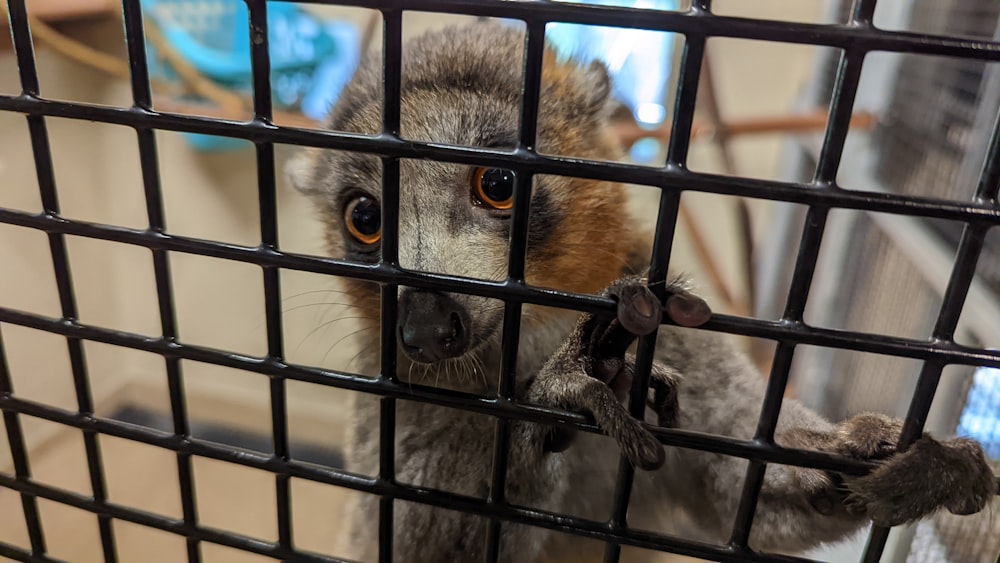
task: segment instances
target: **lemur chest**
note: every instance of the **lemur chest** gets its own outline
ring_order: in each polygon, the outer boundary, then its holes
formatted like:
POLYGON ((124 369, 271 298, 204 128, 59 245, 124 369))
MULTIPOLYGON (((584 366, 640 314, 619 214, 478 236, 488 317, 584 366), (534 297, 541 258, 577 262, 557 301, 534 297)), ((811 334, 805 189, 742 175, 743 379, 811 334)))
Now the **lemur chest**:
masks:
POLYGON ((482 496, 488 491, 493 452, 495 417, 441 406, 404 401, 397 403, 396 430, 396 466, 397 478, 400 482, 474 496, 482 496))

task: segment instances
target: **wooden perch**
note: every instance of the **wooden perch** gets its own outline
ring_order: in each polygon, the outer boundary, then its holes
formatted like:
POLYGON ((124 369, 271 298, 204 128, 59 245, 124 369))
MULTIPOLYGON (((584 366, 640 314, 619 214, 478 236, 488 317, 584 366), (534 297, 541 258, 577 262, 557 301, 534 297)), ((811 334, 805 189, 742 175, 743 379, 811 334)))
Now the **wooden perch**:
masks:
MULTIPOLYGON (((821 110, 812 113, 737 120, 731 120, 717 126, 697 120, 693 123, 691 137, 695 139, 723 131, 730 138, 742 135, 776 133, 801 133, 821 131, 826 128, 828 113, 821 110)), ((647 138, 654 138, 665 141, 670 139, 671 127, 666 125, 651 130, 642 128, 636 123, 631 121, 614 125, 617 134, 625 146, 630 146, 640 139, 647 138)), ((874 125, 875 119, 870 113, 861 112, 851 117, 850 128, 869 129, 874 125)))
POLYGON ((29 14, 46 22, 58 22, 84 18, 108 16, 121 9, 121 3, 114 0, 26 0, 26 7, 29 14))

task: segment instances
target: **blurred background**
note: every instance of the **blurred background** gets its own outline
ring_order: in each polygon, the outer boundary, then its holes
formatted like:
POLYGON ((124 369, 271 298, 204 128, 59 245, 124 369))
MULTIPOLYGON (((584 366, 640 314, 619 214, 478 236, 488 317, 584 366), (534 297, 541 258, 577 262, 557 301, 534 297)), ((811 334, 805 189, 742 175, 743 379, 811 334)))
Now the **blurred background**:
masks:
MULTIPOLYGON (((1000 77, 995 63, 874 52, 867 57, 837 184, 846 189, 898 193, 970 201, 1000 101, 1000 77)), ((812 46, 719 38, 708 41, 688 164, 696 172, 779 181, 811 182, 822 140, 840 52, 812 46)), ((961 223, 835 209, 830 216, 805 317, 810 325, 920 339, 929 339, 952 266, 961 223)), ((685 192, 671 262, 674 271, 689 273, 717 312, 768 319, 781 317, 807 209, 794 204, 685 192)), ((242 120, 252 117, 245 7, 239 0, 143 0, 156 110, 242 120)), ((378 14, 364 9, 272 3, 269 18, 276 123, 317 128, 364 51, 381 43, 378 14)), ((255 152, 246 141, 157 131, 156 139, 168 232, 253 247, 260 243, 255 152)), ((604 61, 612 73, 618 103, 613 126, 635 163, 653 165, 664 159, 684 38, 675 34, 551 24, 546 36, 563 56, 604 61)), ((29 0, 42 97, 118 107, 132 106, 119 5, 111 0, 29 0)), ((46 118, 61 206, 67 218, 140 229, 148 227, 135 131, 125 127, 70 119, 46 118)), ((171 252, 170 259, 180 341, 255 356, 266 355, 263 280, 253 265, 171 252)), ((836 420, 869 409, 904 416, 921 364, 914 360, 802 346, 797 347, 789 393, 836 420)), ((156 337, 160 330, 152 262, 145 248, 68 236, 69 255, 81 322, 156 337)), ((193 436, 266 453, 272 451, 268 383, 265 376, 182 360, 193 436)), ((358 350, 376 336, 361 334, 330 277, 283 270, 281 277, 286 356, 290 362, 350 371, 358 350)), ((97 415, 170 432, 169 403, 162 357, 133 350, 84 342, 97 415)), ((201 524, 268 540, 277 539, 272 475, 223 462, 196 458, 195 475, 201 524)), ((100 436, 111 501, 172 517, 182 516, 172 453, 151 446, 100 436)), ((927 427, 938 435, 970 434, 1000 458, 1000 371, 951 366, 945 371, 927 427)), ((884 561, 992 562, 1000 548, 1000 528, 989 512, 968 519, 943 516, 918 526, 894 530, 884 561)), ((17 396, 75 412, 76 400, 64 338, 4 323, 0 329, 17 396)), ((42 232, 0 223, 0 306, 59 318, 60 309, 46 237, 42 232)), ((347 392, 289 380, 288 409, 293 458, 336 467, 347 419, 347 392)), ((1000 4, 989 0, 886 0, 875 13, 877 27, 994 40, 1000 26, 1000 4)), ((22 415, 34 476, 39 482, 90 495, 89 481, 80 431, 22 415)), ((27 126, 23 115, 0 111, 0 207, 36 213, 42 208, 27 126)), ((955 340, 972 346, 995 347, 1000 335, 1000 240, 990 234, 955 340)), ((293 479, 295 541, 303 549, 333 555, 335 521, 349 490, 293 479)), ((96 517, 43 499, 39 502, 51 556, 72 561, 101 561, 96 517)), ((839 0, 715 0, 712 10, 719 15, 815 23, 846 22, 851 2, 839 0)), ((306 200, 278 176, 280 246, 284 251, 323 256, 323 229, 306 200)), ((115 520, 122 561, 182 561, 182 537, 115 520)), ((15 493, 0 488, 0 541, 29 546, 15 493)), ((16 64, 6 29, 0 35, 0 96, 21 93, 16 64)), ((472 18, 434 13, 406 12, 403 30, 405 37, 472 18)), ((856 561, 866 539, 862 536, 808 555, 830 561, 856 561)), ((630 187, 637 220, 652 227, 658 190, 630 187)), ((766 373, 775 343, 741 338, 740 343, 766 373)), ((205 561, 254 561, 253 555, 203 543, 205 561)), ((599 3, 663 9, 687 9, 681 0, 618 0, 599 3)), ((0 440, 0 472, 12 473, 8 443, 0 440)), ((279 170, 294 149, 278 146, 279 170)))

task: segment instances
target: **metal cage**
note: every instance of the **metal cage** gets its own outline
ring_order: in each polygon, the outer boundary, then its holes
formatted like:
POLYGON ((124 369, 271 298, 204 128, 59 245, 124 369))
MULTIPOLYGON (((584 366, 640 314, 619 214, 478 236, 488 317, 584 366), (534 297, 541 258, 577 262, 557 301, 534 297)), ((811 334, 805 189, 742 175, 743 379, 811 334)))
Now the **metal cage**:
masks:
MULTIPOLYGON (((336 561, 297 549, 293 540, 289 482, 294 477, 379 495, 380 562, 391 562, 393 504, 398 499, 473 513, 490 520, 486 561, 496 561, 502 522, 540 526, 606 542, 605 561, 616 562, 623 545, 725 561, 793 561, 799 558, 755 553, 747 544, 766 464, 777 463, 858 473, 871 465, 820 453, 780 447, 772 439, 795 348, 801 344, 916 359, 923 363, 900 441, 904 448, 920 435, 944 366, 951 364, 1000 367, 999 351, 959 345, 953 337, 987 232, 1000 222, 1000 122, 996 125, 973 199, 960 201, 842 189, 836 181, 864 58, 871 51, 909 52, 1000 62, 1000 42, 881 30, 872 25, 876 0, 856 0, 847 22, 826 25, 742 19, 712 14, 710 0, 696 0, 686 12, 668 12, 540 1, 466 0, 344 0, 332 3, 380 10, 383 19, 384 95, 382 132, 372 136, 278 126, 273 123, 265 0, 248 0, 253 64, 253 119, 242 123, 153 110, 142 17, 137 0, 122 3, 134 105, 126 109, 42 99, 24 0, 7 0, 22 90, 20 95, 0 95, 0 110, 26 115, 44 212, 36 214, 0 208, 0 222, 45 232, 48 238, 62 313, 56 319, 0 306, 0 321, 66 337, 77 400, 76 411, 56 408, 17 396, 0 346, 0 402, 14 463, 14 475, 0 473, 0 485, 20 494, 31 550, 0 542, 0 555, 22 561, 50 561, 36 501, 43 498, 97 514, 105 561, 118 561, 111 521, 120 519, 184 536, 189 561, 201 561, 199 543, 210 542, 278 559, 301 561, 336 561), (678 430, 655 429, 663 444, 741 457, 750 461, 731 539, 721 546, 629 528, 626 520, 634 469, 621 461, 613 517, 608 521, 594 521, 512 505, 504 499, 508 428, 512 417, 597 432, 585 416, 516 403, 512 397, 521 305, 531 303, 594 312, 611 311, 611 300, 531 287, 523 281, 530 182, 536 173, 621 181, 660 189, 660 204, 649 280, 655 284, 666 277, 680 196, 684 190, 794 202, 809 207, 782 317, 775 321, 715 315, 706 329, 776 341, 777 347, 754 440, 742 440, 678 430), (534 151, 545 25, 552 21, 671 31, 686 37, 666 162, 653 168, 542 155, 534 151), (715 36, 835 47, 840 51, 826 133, 812 182, 775 182, 691 172, 686 166, 693 114, 706 41, 715 36), (930 339, 913 339, 813 327, 803 322, 803 314, 829 212, 836 207, 958 221, 964 224, 950 280, 930 339), (400 61, 402 14, 406 9, 516 19, 527 25, 518 149, 505 151, 417 142, 400 138, 400 61), (400 158, 430 159, 480 166, 501 166, 518 171, 507 280, 493 283, 401 269, 397 260, 400 158), (277 240, 274 145, 278 143, 372 153, 381 157, 384 171, 382 260, 374 266, 283 252, 277 240), (406 385, 396 381, 394 316, 399 285, 493 297, 506 302, 500 396, 485 398, 406 385), (261 243, 252 247, 172 235, 165 223, 154 134, 155 129, 219 135, 249 140, 256 148, 261 243), (284 269, 358 278, 382 284, 381 376, 374 378, 292 364, 284 359, 278 273, 284 269), (131 127, 137 134, 149 227, 138 229, 69 220, 61 216, 46 123, 48 117, 90 120, 131 127), (490 493, 485 500, 403 484, 394 480, 394 408, 398 399, 422 401, 496 416, 495 452, 490 493), (178 341, 168 253, 187 253, 260 266, 263 278, 268 349, 265 357, 250 357, 178 341), (380 474, 372 478, 291 459, 285 388, 290 379, 381 396, 380 474), (157 338, 100 328, 79 321, 66 243, 68 234, 146 248, 152 253, 162 332, 157 338), (193 360, 262 374, 269 377, 274 451, 267 456, 191 437, 182 385, 181 360, 193 360), (166 363, 173 431, 164 433, 95 415, 82 342, 93 341, 159 354, 166 363), (279 540, 269 542, 200 525, 192 478, 192 456, 202 456, 264 470, 274 475, 279 540), (109 501, 99 449, 101 434, 136 441, 175 452, 184 517, 175 520, 109 501), (19 418, 33 416, 83 431, 92 495, 75 494, 33 481, 19 418)), ((656 338, 641 339, 631 411, 640 415, 656 338)), ((889 530, 874 528, 863 560, 879 561, 889 530)))

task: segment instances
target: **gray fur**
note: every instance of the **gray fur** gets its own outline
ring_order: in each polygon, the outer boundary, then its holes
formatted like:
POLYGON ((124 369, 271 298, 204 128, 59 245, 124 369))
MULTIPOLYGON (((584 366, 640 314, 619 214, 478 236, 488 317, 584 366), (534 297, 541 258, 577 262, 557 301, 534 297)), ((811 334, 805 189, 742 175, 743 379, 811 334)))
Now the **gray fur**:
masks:
MULTIPOLYGON (((611 321, 552 314, 527 305, 525 311, 548 320, 523 324, 517 368, 517 400, 589 412, 611 438, 584 432, 552 449, 552 430, 542 425, 513 422, 506 497, 514 503, 600 520, 609 518, 620 448, 639 466, 664 466, 637 474, 629 523, 712 542, 725 542, 732 528, 747 460, 678 448, 663 448, 623 409, 618 383, 630 375, 632 356, 613 354, 613 369, 594 366, 598 354, 586 342, 611 321)), ((919 519, 942 507, 963 514, 981 510, 997 489, 980 447, 967 439, 938 442, 925 435, 905 453, 894 452, 900 423, 880 415, 862 415, 839 424, 829 423, 794 400, 785 400, 775 438, 783 445, 882 461, 879 468, 866 477, 834 476, 818 470, 768 465, 750 541, 755 549, 790 553, 847 537, 872 521, 892 525, 919 519)), ((428 35, 404 47, 403 137, 463 144, 492 143, 513 139, 520 93, 521 33, 494 26, 474 25, 428 35)), ((697 329, 663 326, 659 332, 653 378, 664 399, 646 420, 712 434, 751 440, 764 394, 765 379, 743 354, 718 335, 697 329)), ((407 160, 401 165, 400 253, 403 266, 501 280, 507 231, 502 221, 469 208, 465 166, 407 160)), ((495 419, 487 416, 426 404, 398 401, 396 435, 396 469, 398 481, 483 498, 489 493, 495 419)), ((395 557, 404 562, 476 561, 482 554, 487 522, 479 517, 398 500, 395 504, 395 557)), ((297 187, 312 195, 328 226, 332 254, 371 260, 354 252, 340 225, 344 198, 357 190, 378 197, 380 177, 378 160, 368 156, 306 150, 291 172, 297 187)), ((571 86, 545 84, 542 91, 558 92, 556 103, 542 103, 539 145, 559 147, 559 123, 574 123, 598 131, 605 121, 607 75, 591 66, 570 76, 571 86)), ((544 557, 568 561, 599 561, 601 553, 568 536, 537 528, 503 524, 501 561, 536 561, 544 557)), ((361 69, 331 116, 330 128, 369 133, 379 130, 377 58, 361 69)), ((451 382, 449 386, 475 392, 496 391, 501 310, 496 301, 458 296, 476 324, 472 353, 486 364, 485 384, 451 382)), ((368 475, 377 473, 379 408, 376 397, 358 396, 348 468, 368 475)), ((349 514, 343 555, 369 561, 376 560, 378 498, 366 494, 349 514)), ((363 373, 378 371, 378 345, 361 354, 363 373)), ((406 378, 412 363, 400 354, 399 377, 406 378)), ((650 253, 636 246, 627 253, 645 260, 650 253)), ((667 289, 686 293, 681 280, 667 289)), ((553 194, 551 204, 561 210, 564 202, 553 194)))

